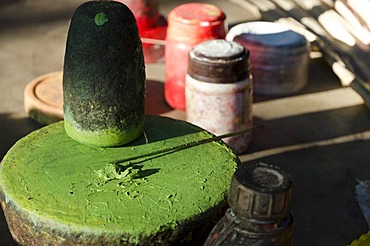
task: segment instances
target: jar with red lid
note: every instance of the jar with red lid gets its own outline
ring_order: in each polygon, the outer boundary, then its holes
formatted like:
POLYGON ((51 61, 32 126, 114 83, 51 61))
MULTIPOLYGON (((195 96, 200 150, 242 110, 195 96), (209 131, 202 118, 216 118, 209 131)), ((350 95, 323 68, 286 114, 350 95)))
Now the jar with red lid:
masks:
POLYGON ((225 21, 226 17, 223 11, 214 5, 201 3, 189 3, 178 6, 169 12, 168 19, 168 25, 166 38, 165 57, 166 72, 165 87, 165 97, 166 101, 172 108, 176 109, 185 110, 185 77, 187 73, 188 65, 188 56, 189 52, 195 45, 207 40, 214 39, 221 39, 225 38, 227 31, 227 27, 225 21))

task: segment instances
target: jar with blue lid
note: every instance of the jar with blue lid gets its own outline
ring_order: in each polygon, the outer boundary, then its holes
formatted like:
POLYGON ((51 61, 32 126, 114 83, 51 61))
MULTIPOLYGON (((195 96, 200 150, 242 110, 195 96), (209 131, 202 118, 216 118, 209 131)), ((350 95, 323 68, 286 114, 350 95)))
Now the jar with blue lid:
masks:
POLYGON ((237 25, 230 29, 226 37, 227 40, 237 42, 241 44, 250 51, 250 61, 254 84, 254 93, 262 95, 279 95, 292 94, 298 92, 306 86, 308 80, 310 44, 304 36, 291 30, 283 24, 273 22, 261 21, 253 21, 237 25))

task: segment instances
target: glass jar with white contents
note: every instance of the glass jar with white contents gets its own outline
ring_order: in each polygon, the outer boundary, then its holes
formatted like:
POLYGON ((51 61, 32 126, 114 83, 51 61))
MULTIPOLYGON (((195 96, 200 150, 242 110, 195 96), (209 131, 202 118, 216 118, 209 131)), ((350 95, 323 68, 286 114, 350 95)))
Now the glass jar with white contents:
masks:
MULTIPOLYGON (((188 72, 186 76, 185 97, 186 95, 186 120, 207 130, 216 135, 224 134, 245 129, 252 126, 252 104, 253 100, 252 79, 249 67, 249 51, 239 44, 235 42, 218 39, 214 40, 206 41, 195 46, 189 53, 189 63, 188 72)), ((251 140, 251 133, 244 134, 224 139, 225 142, 233 149, 235 153, 240 154, 246 151, 251 140)))

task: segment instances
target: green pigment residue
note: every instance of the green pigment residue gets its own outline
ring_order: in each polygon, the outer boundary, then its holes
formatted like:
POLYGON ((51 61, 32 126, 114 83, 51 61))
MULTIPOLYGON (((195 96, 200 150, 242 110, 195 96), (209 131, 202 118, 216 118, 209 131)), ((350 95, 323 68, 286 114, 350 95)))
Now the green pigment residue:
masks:
POLYGON ((107 21, 108 23, 108 20, 104 12, 101 12, 95 15, 95 24, 99 26, 104 25, 107 21))
POLYGON ((130 142, 138 138, 142 134, 143 128, 143 124, 135 126, 130 127, 126 127, 126 129, 113 128, 97 131, 81 130, 75 126, 79 125, 75 122, 70 123, 67 119, 67 117, 65 117, 64 125, 66 133, 73 139, 80 142, 80 143, 92 146, 106 147, 119 146, 130 142))

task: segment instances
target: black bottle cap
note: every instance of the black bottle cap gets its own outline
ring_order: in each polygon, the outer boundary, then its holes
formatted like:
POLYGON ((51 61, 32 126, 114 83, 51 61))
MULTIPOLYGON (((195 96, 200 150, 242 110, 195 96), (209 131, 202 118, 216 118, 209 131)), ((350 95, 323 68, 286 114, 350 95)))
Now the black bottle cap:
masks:
POLYGON ((262 163, 256 163, 254 164, 246 164, 239 166, 232 179, 229 200, 229 205, 236 212, 250 219, 269 221, 278 221, 288 216, 291 202, 292 184, 292 180, 289 175, 278 167, 262 163))

